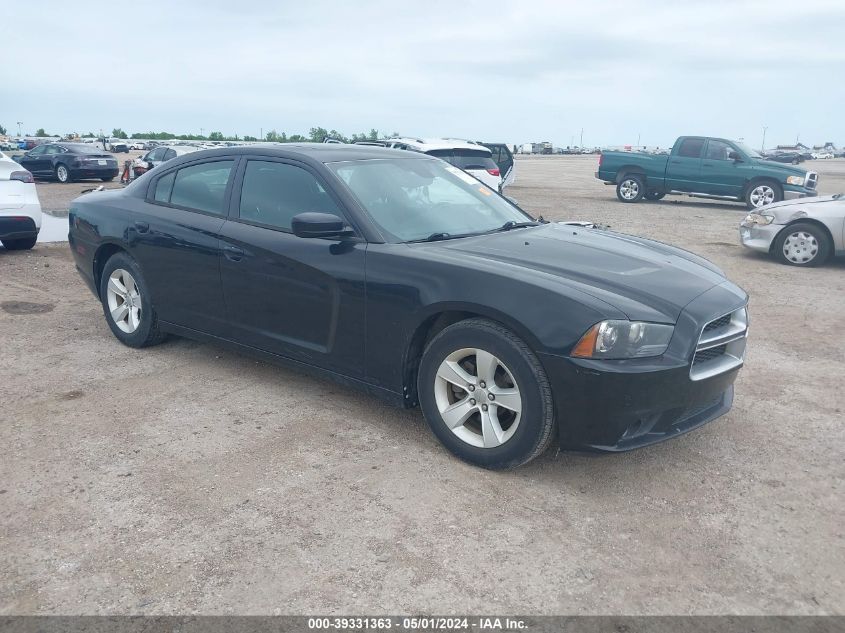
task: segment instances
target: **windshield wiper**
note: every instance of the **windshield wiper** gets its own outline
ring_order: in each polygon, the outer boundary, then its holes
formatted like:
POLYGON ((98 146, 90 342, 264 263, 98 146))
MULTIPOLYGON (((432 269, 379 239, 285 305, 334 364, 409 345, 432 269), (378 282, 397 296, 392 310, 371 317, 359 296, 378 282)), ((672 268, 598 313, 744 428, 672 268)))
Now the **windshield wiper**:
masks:
MULTIPOLYGON (((435 232, 424 238, 417 239, 413 240, 409 240, 408 243, 427 242, 439 241, 449 239, 453 236, 448 233, 444 232, 435 232)), ((458 235, 453 237, 459 237, 458 235)))
POLYGON ((512 220, 506 222, 501 226, 489 232, 500 232, 507 231, 519 228, 538 226, 540 222, 533 221, 529 221, 519 222, 512 220))

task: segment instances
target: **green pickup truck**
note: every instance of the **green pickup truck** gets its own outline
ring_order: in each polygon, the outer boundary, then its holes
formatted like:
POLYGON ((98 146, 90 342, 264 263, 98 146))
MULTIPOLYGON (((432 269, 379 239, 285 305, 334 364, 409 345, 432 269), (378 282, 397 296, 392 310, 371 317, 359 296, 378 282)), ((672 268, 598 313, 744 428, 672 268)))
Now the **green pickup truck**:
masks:
POLYGON ((609 185, 615 185, 618 199, 629 204, 643 199, 658 200, 668 194, 684 194, 692 196, 745 202, 750 209, 787 199, 816 196, 818 175, 795 166, 770 161, 744 144, 726 139, 694 136, 678 137, 669 155, 637 152, 608 151, 601 154, 596 177, 609 185))

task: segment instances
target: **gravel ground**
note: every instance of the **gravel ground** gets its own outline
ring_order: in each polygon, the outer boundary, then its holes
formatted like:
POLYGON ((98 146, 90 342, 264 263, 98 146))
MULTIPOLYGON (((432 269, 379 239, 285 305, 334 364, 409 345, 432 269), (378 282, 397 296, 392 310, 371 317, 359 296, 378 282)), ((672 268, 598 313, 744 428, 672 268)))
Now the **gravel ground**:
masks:
MULTIPOLYGON (((704 428, 669 442, 622 455, 598 456, 551 452, 526 467, 507 473, 486 472, 458 462, 436 443, 418 411, 399 411, 363 394, 182 338, 142 352, 122 347, 109 332, 98 304, 76 276, 66 244, 39 245, 30 253, 0 251, 0 384, 4 384, 0 431, 0 614, 64 614, 510 612, 526 614, 842 614, 845 610, 843 462, 845 260, 814 270, 797 270, 741 249, 737 232, 742 206, 689 200, 623 205, 593 175, 593 156, 519 158, 512 198, 549 219, 584 219, 669 242, 709 257, 751 294, 752 333, 732 412, 704 428)), ((814 161, 824 194, 845 190, 845 160, 814 161)), ((63 211, 77 185, 39 185, 45 208, 63 211)))

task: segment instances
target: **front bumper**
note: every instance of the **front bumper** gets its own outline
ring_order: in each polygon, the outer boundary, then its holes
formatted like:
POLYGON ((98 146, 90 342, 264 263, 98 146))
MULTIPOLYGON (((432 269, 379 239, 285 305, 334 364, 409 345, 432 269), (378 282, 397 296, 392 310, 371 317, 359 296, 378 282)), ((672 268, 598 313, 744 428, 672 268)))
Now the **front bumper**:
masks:
POLYGON ((789 200, 807 197, 814 197, 818 195, 817 191, 814 189, 808 189, 804 187, 799 187, 787 185, 784 188, 784 200, 789 200))
POLYGON ((674 334, 666 353, 660 357, 617 361, 580 359, 550 354, 539 355, 551 383, 561 446, 568 449, 618 452, 634 449, 669 439, 699 427, 727 413, 733 402, 733 385, 742 364, 707 378, 692 380, 690 369, 704 324, 745 306, 748 298, 742 290, 727 282, 709 290, 690 303, 679 315, 674 334))
POLYGON ((740 226, 740 241, 744 246, 756 251, 765 253, 769 253, 773 242, 777 235, 783 227, 783 225, 775 224, 762 225, 752 224, 746 224, 744 221, 740 226))

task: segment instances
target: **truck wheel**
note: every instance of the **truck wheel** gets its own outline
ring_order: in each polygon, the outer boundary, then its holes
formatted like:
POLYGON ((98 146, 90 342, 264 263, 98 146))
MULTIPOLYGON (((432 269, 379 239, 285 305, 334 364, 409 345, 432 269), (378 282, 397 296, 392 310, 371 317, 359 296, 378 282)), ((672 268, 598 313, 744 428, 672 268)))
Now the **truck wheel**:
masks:
POLYGON ((650 201, 654 201, 661 200, 666 194, 663 192, 649 191, 645 194, 645 198, 650 201))
POLYGON ((805 267, 815 267, 824 263, 829 258, 831 247, 827 234, 817 225, 810 223, 798 223, 786 227, 777 236, 773 245, 773 252, 781 262, 789 265, 805 267))
POLYGON ((639 202, 645 194, 646 188, 642 176, 636 174, 627 175, 617 184, 616 191, 618 199, 622 202, 627 203, 639 202))
POLYGON ((759 181, 750 184, 746 190, 745 199, 748 209, 755 209, 783 200, 783 193, 779 184, 771 181, 759 181))

